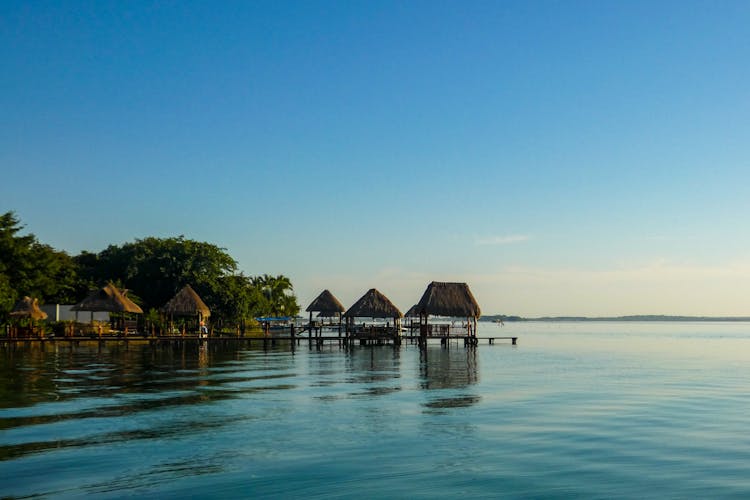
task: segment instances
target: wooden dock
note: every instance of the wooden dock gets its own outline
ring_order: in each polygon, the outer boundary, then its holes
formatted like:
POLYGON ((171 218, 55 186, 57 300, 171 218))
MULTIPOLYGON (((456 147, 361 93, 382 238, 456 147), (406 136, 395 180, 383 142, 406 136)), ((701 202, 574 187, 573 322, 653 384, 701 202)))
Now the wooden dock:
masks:
POLYGON ((430 344, 439 343, 443 346, 448 347, 454 342, 458 345, 469 347, 476 346, 485 341, 489 345, 493 345, 497 341, 510 341, 511 345, 517 345, 517 336, 484 336, 478 337, 457 335, 437 337, 422 337, 418 335, 384 336, 380 335, 376 336, 305 336, 286 334, 282 334, 267 336, 225 336, 201 337, 196 335, 144 336, 132 334, 127 336, 104 336, 100 337, 82 336, 19 338, 0 337, 0 345, 32 343, 49 344, 67 344, 76 345, 82 343, 125 343, 157 345, 164 345, 186 343, 250 343, 263 343, 274 346, 278 343, 291 343, 295 346, 306 344, 319 346, 328 345, 337 345, 343 347, 358 345, 392 345, 397 346, 404 343, 420 345, 423 340, 430 344))

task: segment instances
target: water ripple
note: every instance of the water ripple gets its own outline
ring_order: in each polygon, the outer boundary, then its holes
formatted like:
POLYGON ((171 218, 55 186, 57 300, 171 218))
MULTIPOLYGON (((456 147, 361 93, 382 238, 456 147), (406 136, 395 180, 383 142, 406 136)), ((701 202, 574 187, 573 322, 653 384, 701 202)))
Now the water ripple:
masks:
POLYGON ((588 498, 743 497, 750 495, 750 437, 747 430, 750 328, 733 325, 724 333, 716 325, 674 331, 663 325, 603 325, 561 326, 506 325, 523 339, 516 348, 485 346, 476 349, 428 347, 424 352, 413 346, 314 350, 218 345, 205 349, 172 347, 82 345, 76 348, 28 346, 0 351, 0 497, 203 497, 207 498, 288 497, 319 498, 365 496, 369 498, 438 497, 588 498))

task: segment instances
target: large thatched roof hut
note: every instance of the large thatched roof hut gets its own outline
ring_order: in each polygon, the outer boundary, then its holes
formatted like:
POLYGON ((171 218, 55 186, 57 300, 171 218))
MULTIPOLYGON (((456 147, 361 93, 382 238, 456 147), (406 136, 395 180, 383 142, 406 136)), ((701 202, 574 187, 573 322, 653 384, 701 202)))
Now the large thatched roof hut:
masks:
POLYGON ((476 336, 477 326, 477 320, 481 315, 481 309, 466 283, 437 282, 433 281, 428 286, 419 302, 415 307, 415 312, 420 318, 420 335, 426 335, 429 330, 427 319, 430 315, 436 316, 459 317, 467 318, 466 325, 466 332, 468 336, 476 336))
POLYGON ((326 289, 318 295, 318 296, 306 309, 307 312, 319 312, 319 316, 326 317, 336 317, 347 311, 341 303, 330 291, 326 289))
POLYGON ((94 292, 70 309, 74 311, 91 311, 91 323, 93 324, 93 312, 105 312, 114 313, 116 317, 110 316, 111 325, 115 328, 125 332, 126 335, 129 329, 137 330, 137 321, 132 319, 128 319, 128 314, 143 314, 142 309, 127 297, 127 290, 121 291, 110 283, 100 289, 94 292))
POLYGON ((481 317, 481 310, 467 283, 433 282, 429 284, 422 297, 416 306, 415 315, 430 315, 454 317, 475 318, 481 317))
POLYGON ((393 326, 372 326, 363 331, 363 335, 370 337, 391 337, 395 334, 397 337, 400 333, 400 326, 403 315, 400 311, 387 297, 377 290, 373 288, 366 293, 346 311, 344 315, 347 320, 347 332, 352 335, 356 335, 357 333, 354 327, 354 322, 355 318, 374 318, 393 319, 393 326))
POLYGON ((25 296, 16 303, 12 311, 9 313, 11 317, 18 318, 27 318, 35 321, 45 319, 49 316, 38 307, 38 299, 25 296))
POLYGON ((348 318, 355 318, 359 317, 370 318, 392 318, 397 319, 404 316, 397 307, 384 295, 376 289, 372 288, 345 312, 344 316, 348 318))
POLYGON ((197 316, 200 318, 207 318, 211 315, 208 307, 188 283, 171 299, 162 307, 162 311, 166 314, 173 316, 197 316))
POLYGON ((127 291, 121 292, 111 283, 92 293, 82 301, 74 306, 71 310, 78 311, 102 311, 114 313, 130 313, 143 314, 143 310, 126 296, 127 291))

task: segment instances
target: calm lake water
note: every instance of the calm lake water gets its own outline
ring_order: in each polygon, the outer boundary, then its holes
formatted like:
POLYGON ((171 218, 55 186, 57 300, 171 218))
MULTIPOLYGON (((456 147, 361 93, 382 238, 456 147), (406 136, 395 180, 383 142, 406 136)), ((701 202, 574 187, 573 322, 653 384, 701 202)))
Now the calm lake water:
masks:
POLYGON ((0 347, 0 497, 233 497, 304 497, 425 498, 446 497, 577 498, 750 497, 750 323, 517 323, 501 326, 480 322, 480 335, 519 335, 519 344, 481 345, 476 348, 430 346, 424 354, 416 346, 308 349, 304 342, 293 354, 284 343, 267 352, 256 347, 160 348, 132 345, 32 346, 0 347))

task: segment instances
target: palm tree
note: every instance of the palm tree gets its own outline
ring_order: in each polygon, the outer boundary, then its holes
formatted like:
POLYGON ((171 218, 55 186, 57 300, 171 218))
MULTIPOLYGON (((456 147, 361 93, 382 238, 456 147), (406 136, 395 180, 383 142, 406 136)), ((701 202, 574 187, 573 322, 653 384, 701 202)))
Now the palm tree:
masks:
POLYGON ((253 278, 252 282, 261 292, 268 303, 269 313, 276 316, 286 315, 291 316, 295 315, 300 311, 293 292, 293 286, 290 279, 284 275, 272 276, 264 273, 264 275, 253 278))

